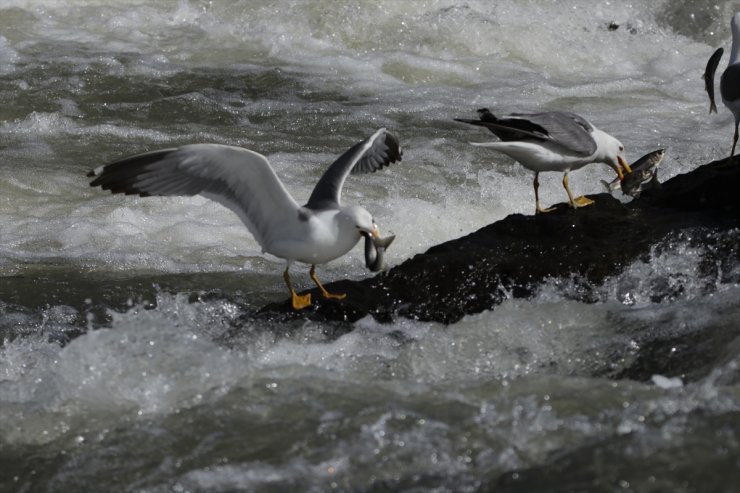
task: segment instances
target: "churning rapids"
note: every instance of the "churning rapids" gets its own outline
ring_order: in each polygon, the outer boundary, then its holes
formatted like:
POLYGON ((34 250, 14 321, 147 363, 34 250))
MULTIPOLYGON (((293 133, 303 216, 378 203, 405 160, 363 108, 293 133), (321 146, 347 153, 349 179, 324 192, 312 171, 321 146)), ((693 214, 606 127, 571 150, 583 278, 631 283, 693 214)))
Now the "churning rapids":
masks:
MULTIPOLYGON (((88 187, 87 170, 127 155, 194 142, 238 145, 266 154, 297 201, 304 203, 319 175, 338 154, 383 126, 400 137, 405 159, 380 173, 349 177, 342 199, 367 207, 384 233, 397 235, 384 258, 391 266, 438 243, 467 234, 513 213, 533 213, 532 174, 509 159, 467 144, 491 138, 483 131, 452 121, 485 106, 502 113, 558 109, 579 113, 623 142, 630 162, 659 147, 668 149, 659 175, 662 180, 729 154, 733 116, 723 107, 711 117, 701 75, 714 48, 730 44, 729 19, 739 5, 734 1, 451 0, 405 1, 70 1, 0 2, 0 490, 17 492, 64 491, 210 492, 231 491, 548 491, 730 492, 740 489, 740 265, 710 275, 701 265, 707 246, 693 238, 676 236, 595 289, 595 303, 574 302, 568 293, 579 288, 570 278, 551 279, 530 300, 510 299, 495 308, 447 326, 404 319, 382 325, 367 317, 337 338, 329 325, 309 321, 281 322, 251 316, 265 304, 285 299, 282 260, 266 256, 232 212, 203 198, 141 198, 114 196, 88 187), (623 377, 637 352, 657 340, 701 341, 712 350, 691 372, 658 374, 638 380, 623 377)), ((348 255, 319 269, 322 281, 367 277, 361 241, 348 255)), ((575 194, 598 192, 614 171, 592 164, 569 176, 575 194)), ((540 175, 542 204, 562 202, 561 174, 540 175)), ((306 267, 297 266, 293 280, 301 289, 311 285, 306 267)), ((668 360, 682 348, 656 345, 654 357, 668 360)), ((730 231, 723 241, 737 244, 740 234, 730 231)))

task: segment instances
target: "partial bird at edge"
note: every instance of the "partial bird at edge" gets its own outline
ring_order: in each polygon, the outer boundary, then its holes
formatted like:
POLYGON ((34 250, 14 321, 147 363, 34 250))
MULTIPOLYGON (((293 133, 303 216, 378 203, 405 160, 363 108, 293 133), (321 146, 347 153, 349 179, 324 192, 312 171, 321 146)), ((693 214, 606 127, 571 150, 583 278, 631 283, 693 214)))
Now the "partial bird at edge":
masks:
MULTIPOLYGON (((733 15, 730 23, 732 36, 732 43, 729 62, 720 78, 720 94, 723 103, 733 114, 735 127, 733 137, 732 147, 729 158, 731 162, 734 158, 739 135, 740 117, 740 11, 733 15)), ((714 75, 724 50, 719 47, 709 59, 704 73, 705 87, 710 99, 710 113, 718 111, 714 102, 714 75)))

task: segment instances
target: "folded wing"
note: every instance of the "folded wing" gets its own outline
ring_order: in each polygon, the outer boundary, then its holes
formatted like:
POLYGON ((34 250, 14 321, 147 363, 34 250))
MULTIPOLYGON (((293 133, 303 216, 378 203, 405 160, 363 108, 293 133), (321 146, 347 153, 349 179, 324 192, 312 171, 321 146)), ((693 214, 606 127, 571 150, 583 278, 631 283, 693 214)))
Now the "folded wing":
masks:
POLYGON ((281 226, 279 218, 297 214, 299 207, 277 176, 265 156, 243 148, 213 144, 196 144, 150 152, 125 158, 99 167, 91 171, 88 176, 93 178, 90 184, 115 193, 134 194, 142 196, 192 196, 198 194, 220 203, 235 212, 261 245, 269 237, 272 229, 281 226))
POLYGON ((549 142, 562 148, 578 156, 587 157, 596 151, 596 143, 591 136, 593 127, 588 121, 573 113, 556 111, 530 114, 513 114, 506 117, 496 118, 487 108, 479 109, 480 120, 454 119, 458 121, 488 128, 493 133, 503 141, 528 141, 549 142))

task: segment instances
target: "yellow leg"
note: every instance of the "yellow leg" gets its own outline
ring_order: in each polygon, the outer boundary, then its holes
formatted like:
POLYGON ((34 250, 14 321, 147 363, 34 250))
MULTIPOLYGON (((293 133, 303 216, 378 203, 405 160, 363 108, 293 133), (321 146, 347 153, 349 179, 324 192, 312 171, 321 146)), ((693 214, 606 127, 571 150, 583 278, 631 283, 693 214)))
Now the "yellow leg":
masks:
POLYGON ((547 213, 555 209, 553 208, 543 209, 540 204, 538 194, 539 182, 538 178, 539 172, 535 172, 535 177, 533 183, 535 195, 536 203, 536 214, 547 213))
POLYGON ((563 185, 567 193, 569 200, 569 204, 574 208, 583 207, 594 203, 594 201, 584 196, 581 196, 575 199, 574 199, 572 194, 569 188, 568 173, 566 172, 563 179, 563 185))
POLYGON ((574 203, 575 202, 577 207, 582 207, 590 205, 594 203, 594 200, 591 199, 585 196, 579 196, 574 199, 574 203))
POLYGON ((292 286, 289 275, 288 268, 287 266, 283 276, 286 284, 291 294, 292 300, 292 307, 296 310, 300 310, 305 308, 311 305, 311 293, 302 296, 297 294, 292 286))
POLYGON ((569 203, 571 207, 576 208, 577 206, 574 201, 573 198, 572 194, 569 188, 568 175, 567 171, 564 175, 562 183, 567 193, 568 197, 569 203))
POLYGON ((340 300, 345 298, 347 294, 337 294, 329 293, 320 282, 315 273, 315 265, 312 265, 310 271, 310 276, 311 278, 320 290, 324 298, 335 299, 340 300))

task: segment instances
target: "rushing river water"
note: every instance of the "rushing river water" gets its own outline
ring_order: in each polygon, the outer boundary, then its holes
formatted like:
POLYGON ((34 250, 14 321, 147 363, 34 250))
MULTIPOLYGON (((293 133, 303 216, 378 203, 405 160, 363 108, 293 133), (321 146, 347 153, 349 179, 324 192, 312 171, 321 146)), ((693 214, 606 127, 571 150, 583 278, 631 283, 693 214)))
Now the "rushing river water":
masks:
MULTIPOLYGON (((398 235, 385 257, 391 265, 513 213, 533 213, 532 174, 508 159, 467 143, 491 138, 484 131, 451 121, 486 106, 500 113, 557 109, 575 111, 624 142, 630 162, 661 146, 668 150, 659 175, 664 179, 730 153, 733 117, 725 107, 710 117, 701 74, 715 46, 730 46, 729 20, 739 2, 671 1, 376 0, 372 1, 0 1, 0 491, 134 491, 139 492, 304 491, 573 491, 740 492, 740 266, 713 277, 700 268, 703 246, 683 237, 667 243, 599 287, 596 304, 570 301, 568 279, 554 280, 530 300, 513 300, 449 326, 401 319, 385 326, 366 318, 340 338, 316 322, 277 323, 251 317, 265 303, 286 299, 281 260, 264 255, 233 212, 202 198, 141 198, 116 196, 88 187, 87 170, 134 153, 198 141, 244 146, 265 154, 298 202, 306 201, 323 169, 344 150, 383 126, 400 136, 405 160, 375 174, 349 177, 342 198, 370 209, 384 232, 398 235), (723 346, 695 372, 654 376, 646 381, 615 378, 644 343, 702 333, 725 333, 723 346), (668 294, 654 296, 656 283, 668 294)), ((318 269, 322 280, 367 277, 360 243, 350 254, 318 269)), ((591 165, 570 175, 576 194, 602 192, 599 181, 614 176, 607 166, 591 165)), ((542 174, 540 193, 544 205, 565 201, 559 174, 542 174)), ((301 288, 311 285, 305 266, 295 266, 294 279, 301 288)), ((670 349, 653 357, 671 359, 670 349)))

